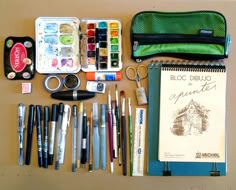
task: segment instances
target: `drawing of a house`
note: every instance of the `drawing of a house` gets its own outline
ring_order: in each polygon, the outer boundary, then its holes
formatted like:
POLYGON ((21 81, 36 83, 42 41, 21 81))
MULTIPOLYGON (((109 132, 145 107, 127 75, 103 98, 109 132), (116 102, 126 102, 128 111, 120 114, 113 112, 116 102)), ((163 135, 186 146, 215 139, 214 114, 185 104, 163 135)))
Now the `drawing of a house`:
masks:
POLYGON ((173 126, 171 129, 172 133, 179 136, 188 135, 198 135, 203 133, 207 129, 208 125, 208 115, 210 110, 205 109, 205 107, 200 105, 200 104, 193 100, 191 100, 184 108, 178 111, 175 117, 173 126))

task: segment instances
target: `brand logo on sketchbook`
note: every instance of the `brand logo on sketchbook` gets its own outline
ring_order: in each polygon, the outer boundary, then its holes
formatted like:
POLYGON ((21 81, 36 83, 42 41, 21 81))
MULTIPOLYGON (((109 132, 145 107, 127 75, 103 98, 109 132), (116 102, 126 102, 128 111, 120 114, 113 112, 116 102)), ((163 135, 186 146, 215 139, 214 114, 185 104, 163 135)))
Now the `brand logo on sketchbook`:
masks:
POLYGON ((219 153, 205 153, 197 152, 195 158, 200 158, 198 159, 205 158, 220 158, 220 157, 219 153))
POLYGON ((26 66, 25 60, 27 57, 27 51, 23 44, 19 43, 16 43, 12 48, 10 54, 10 62, 12 69, 16 72, 22 72, 26 66))

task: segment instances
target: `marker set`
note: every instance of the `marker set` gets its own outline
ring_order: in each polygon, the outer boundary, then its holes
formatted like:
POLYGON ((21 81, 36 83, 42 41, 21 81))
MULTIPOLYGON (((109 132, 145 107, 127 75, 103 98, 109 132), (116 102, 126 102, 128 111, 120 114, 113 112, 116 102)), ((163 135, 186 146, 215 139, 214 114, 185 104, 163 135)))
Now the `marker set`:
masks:
POLYGON ((120 21, 116 20, 82 20, 81 23, 82 40, 81 41, 81 54, 82 70, 86 72, 97 71, 118 71, 122 69, 121 56, 122 49, 121 44, 121 25, 120 21))
POLYGON ((74 17, 38 17, 35 22, 36 28, 36 70, 40 73, 76 73, 80 71, 81 68, 83 72, 106 71, 118 71, 122 69, 121 54, 122 50, 121 43, 121 23, 119 20, 105 19, 101 20, 95 19, 86 19, 80 20, 74 17))

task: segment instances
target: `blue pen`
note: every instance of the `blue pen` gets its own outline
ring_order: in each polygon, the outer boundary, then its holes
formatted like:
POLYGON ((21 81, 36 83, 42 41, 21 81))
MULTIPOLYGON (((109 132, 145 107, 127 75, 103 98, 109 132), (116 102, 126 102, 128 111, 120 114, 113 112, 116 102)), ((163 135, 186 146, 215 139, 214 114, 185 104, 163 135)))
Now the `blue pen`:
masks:
POLYGON ((106 170, 106 150, 107 152, 106 147, 106 104, 101 104, 100 107, 100 122, 101 126, 100 129, 101 148, 100 146, 101 152, 101 166, 102 170, 106 170))
POLYGON ((100 160, 99 151, 100 153, 99 149, 100 145, 100 140, 98 128, 98 103, 93 103, 93 152, 94 164, 94 168, 95 170, 99 169, 100 160))
POLYGON ((38 105, 36 105, 36 121, 37 135, 37 139, 38 155, 38 163, 39 167, 42 167, 43 165, 43 159, 42 144, 42 106, 38 105))

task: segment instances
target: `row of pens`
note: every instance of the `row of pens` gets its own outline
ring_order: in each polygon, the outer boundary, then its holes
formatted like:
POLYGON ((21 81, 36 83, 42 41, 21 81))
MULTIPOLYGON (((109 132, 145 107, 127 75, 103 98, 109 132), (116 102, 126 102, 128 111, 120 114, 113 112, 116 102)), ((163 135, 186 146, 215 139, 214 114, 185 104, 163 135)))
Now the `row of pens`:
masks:
MULTIPOLYGON (((36 124, 37 139, 38 161, 39 168, 40 167, 48 168, 48 165, 53 165, 55 162, 55 169, 59 170, 61 165, 64 163, 67 132, 67 127, 72 126, 72 172, 76 172, 76 168, 84 167, 88 163, 88 170, 90 171, 99 169, 106 170, 107 159, 106 150, 107 144, 109 144, 110 162, 110 169, 112 174, 114 171, 114 159, 118 159, 119 165, 122 165, 123 175, 127 175, 127 145, 126 122, 125 91, 120 91, 120 103, 119 105, 118 93, 116 88, 116 100, 111 100, 110 90, 108 90, 108 100, 107 104, 92 103, 90 116, 86 108, 87 103, 79 102, 78 106, 76 105, 71 106, 67 104, 61 103, 52 105, 51 110, 49 106, 33 105, 29 105, 28 112, 26 150, 24 150, 24 141, 25 119, 26 106, 22 103, 18 104, 18 134, 19 140, 18 163, 20 165, 30 165, 32 144, 33 128, 36 124), (106 134, 108 132, 109 143, 107 143, 106 134)), ((132 132, 131 103, 130 98, 127 98, 128 102, 128 120, 130 141, 130 175, 132 175, 132 132)))

